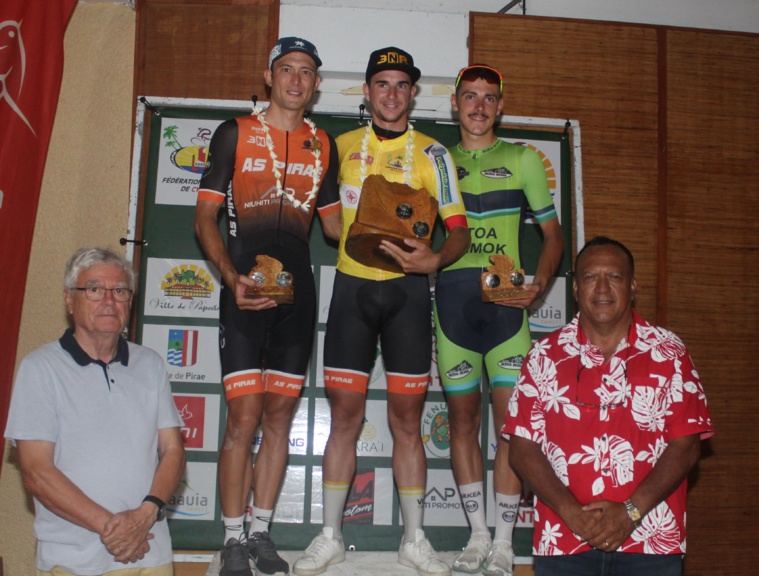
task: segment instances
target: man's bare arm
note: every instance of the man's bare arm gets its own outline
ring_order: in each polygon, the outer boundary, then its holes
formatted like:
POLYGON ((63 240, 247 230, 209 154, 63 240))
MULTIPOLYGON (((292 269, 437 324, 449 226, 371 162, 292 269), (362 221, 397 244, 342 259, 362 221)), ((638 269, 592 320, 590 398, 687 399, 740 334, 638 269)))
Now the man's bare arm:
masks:
POLYGON ((559 479, 549 461, 536 442, 512 434, 509 441, 509 464, 530 486, 538 498, 561 517, 573 532, 585 540, 592 538, 595 534, 600 516, 600 512, 584 511, 582 505, 559 479))
MULTIPOLYGON (((156 520, 157 514, 156 505, 150 502, 143 502, 136 508, 123 511, 116 514, 109 520, 100 538, 103 543, 115 556, 117 561, 132 562, 139 558, 142 545, 149 537, 149 532, 156 520)), ((159 429, 158 434, 159 463, 154 475, 149 494, 157 497, 165 502, 169 500, 181 479, 185 466, 185 453, 182 437, 178 427, 159 429)))
POLYGON ((543 236, 543 241, 536 271, 531 284, 525 285, 525 289, 529 292, 529 296, 523 299, 498 302, 498 304, 523 309, 528 308, 532 303, 546 292, 560 263, 564 248, 564 239, 558 219, 555 218, 541 224, 541 229, 543 236))
POLYGON ((250 310, 255 311, 277 306, 273 300, 266 298, 257 298, 253 299, 245 298, 244 291, 246 286, 255 286, 254 282, 237 271, 230 257, 218 226, 218 212, 221 205, 207 200, 199 200, 196 205, 194 226, 196 233, 206 258, 210 260, 219 271, 225 284, 235 295, 236 303, 241 310, 250 310))
POLYGON ((25 488, 50 511, 70 522, 101 535, 112 513, 91 499, 54 465, 54 443, 41 440, 17 440, 20 467, 25 488))

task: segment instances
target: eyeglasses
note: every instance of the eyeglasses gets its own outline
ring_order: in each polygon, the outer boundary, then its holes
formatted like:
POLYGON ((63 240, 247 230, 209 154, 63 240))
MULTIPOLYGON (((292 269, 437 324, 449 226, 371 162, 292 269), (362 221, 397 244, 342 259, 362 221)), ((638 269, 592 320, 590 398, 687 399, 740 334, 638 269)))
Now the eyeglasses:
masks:
POLYGON ((87 299, 91 301, 100 301, 104 300, 106 293, 110 291, 115 302, 127 302, 132 298, 133 290, 123 287, 107 288, 99 286, 89 286, 87 287, 78 287, 70 288, 73 290, 82 291, 87 299))
MULTIPOLYGON (((576 392, 576 404, 581 407, 595 409, 611 409, 626 405, 626 396, 624 392, 621 401, 607 404, 602 404, 597 402, 599 396, 595 392, 595 386, 599 381, 592 382, 592 378, 584 378, 585 382, 583 383, 582 375, 587 373, 581 359, 582 354, 578 354, 578 362, 576 392), (581 393, 585 398, 580 399, 581 393), (597 401, 590 401, 591 398, 597 401)), ((627 357, 622 363, 624 380, 623 391, 627 389, 627 357)), ((606 383, 605 376, 600 382, 606 383)), ((629 357, 629 345, 627 351, 629 357)))
POLYGON ((483 79, 490 84, 495 84, 499 85, 499 92, 502 93, 503 89, 503 78, 500 72, 492 67, 480 64, 476 64, 463 69, 460 71, 455 84, 457 90, 462 80, 467 81, 475 81, 479 79, 483 79))

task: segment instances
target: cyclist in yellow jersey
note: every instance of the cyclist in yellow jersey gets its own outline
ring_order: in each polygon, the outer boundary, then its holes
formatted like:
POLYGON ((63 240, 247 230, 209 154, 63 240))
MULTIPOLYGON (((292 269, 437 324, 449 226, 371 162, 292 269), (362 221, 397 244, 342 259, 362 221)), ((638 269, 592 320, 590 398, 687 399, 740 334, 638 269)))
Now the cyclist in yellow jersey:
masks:
POLYGON ((341 530, 344 506, 356 464, 356 443, 364 418, 368 381, 379 337, 388 383, 388 418, 393 437, 393 470, 404 526, 404 535, 399 552, 399 562, 426 576, 450 576, 450 568, 438 558, 422 529, 426 478, 426 459, 421 437, 420 423, 431 363, 431 310, 428 274, 452 263, 468 250, 470 236, 451 156, 440 143, 415 131, 408 121, 409 109, 420 74, 410 54, 393 46, 371 53, 363 92, 371 107, 372 124, 338 137, 342 230, 338 263, 325 340, 325 383, 331 406, 331 428, 323 463, 324 528, 293 566, 295 575, 312 576, 324 572, 328 566, 345 560, 345 550, 341 530), (438 200, 440 215, 448 231, 448 237, 436 253, 417 240, 406 240, 408 252, 386 241, 381 248, 398 263, 404 273, 391 273, 358 263, 344 251, 349 225, 354 221, 364 177, 379 173, 389 180, 425 189, 438 200))

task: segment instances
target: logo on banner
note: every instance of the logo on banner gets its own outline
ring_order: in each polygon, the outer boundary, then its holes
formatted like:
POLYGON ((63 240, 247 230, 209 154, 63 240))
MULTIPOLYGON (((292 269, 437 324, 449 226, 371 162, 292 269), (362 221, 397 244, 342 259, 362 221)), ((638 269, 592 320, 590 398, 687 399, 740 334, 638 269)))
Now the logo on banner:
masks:
POLYGON ((26 68, 26 54, 21 34, 20 22, 9 20, 0 23, 0 38, 4 39, 0 50, 8 49, 7 55, 15 55, 15 62, 9 57, 0 71, 0 102, 4 101, 11 109, 26 125, 36 138, 37 134, 19 106, 13 99, 12 92, 19 96, 23 87, 26 68))
POLYGON ((206 398, 203 396, 190 396, 174 395, 174 401, 180 416, 184 424, 180 430, 184 440, 185 448, 203 449, 205 418, 205 404, 206 398))
POLYGON ((448 411, 445 403, 430 404, 424 414, 422 425, 423 443, 430 454, 437 457, 448 457, 450 449, 450 427, 448 411))
POLYGON ((213 132, 208 128, 202 127, 198 129, 197 135, 190 140, 191 146, 183 146, 178 137, 179 126, 175 125, 171 125, 164 128, 163 135, 164 145, 174 149, 170 156, 170 160, 173 165, 182 170, 197 174, 202 173, 208 160, 208 146, 213 132))
POLYGON ((374 469, 357 469, 347 497, 346 503, 343 514, 344 523, 363 524, 373 524, 374 514, 375 484, 375 473, 374 469))
POLYGON ((169 365, 181 367, 192 366, 197 362, 198 334, 198 330, 170 329, 168 334, 167 361, 169 365))
MULTIPOLYGON (((548 157, 543 151, 532 144, 520 141, 518 142, 514 142, 514 144, 529 148, 537 152, 544 166, 547 178, 549 190, 552 198, 554 198, 557 190, 557 186, 556 171, 552 163, 548 157)), ((530 217, 534 216, 532 212, 528 210, 525 216, 530 217)))
POLYGON ((165 275, 161 284, 161 289, 165 296, 184 299, 210 298, 215 289, 215 285, 213 279, 209 273, 200 267, 194 266, 181 265, 172 268, 170 272, 165 275))
POLYGON ((381 349, 378 345, 375 351, 375 361, 374 366, 370 375, 369 382, 371 384, 381 380, 385 380, 385 370, 383 358, 381 353, 381 349))
POLYGON ((425 497, 425 509, 452 510, 460 510, 462 506, 461 500, 456 489, 452 486, 441 487, 443 488, 433 487, 426 492, 425 497))
POLYGON ((378 432, 376 427, 365 416, 359 437, 356 444, 357 454, 359 455, 382 454, 384 451, 384 442, 377 440, 378 432))
POLYGON ((167 506, 170 517, 185 520, 213 520, 215 508, 216 478, 216 466, 210 463, 188 462, 184 475, 177 489, 167 502, 167 506))

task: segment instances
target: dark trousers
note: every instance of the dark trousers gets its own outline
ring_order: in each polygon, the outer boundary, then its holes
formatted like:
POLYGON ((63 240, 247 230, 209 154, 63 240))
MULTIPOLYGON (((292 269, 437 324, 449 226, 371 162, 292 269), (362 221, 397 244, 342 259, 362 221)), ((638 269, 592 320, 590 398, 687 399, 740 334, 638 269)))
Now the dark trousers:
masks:
POLYGON ((610 553, 594 550, 578 554, 558 556, 535 556, 535 576, 682 576, 682 555, 664 555, 640 554, 616 552, 610 553))

